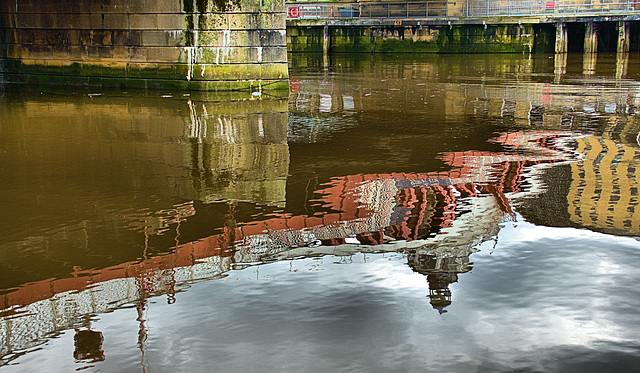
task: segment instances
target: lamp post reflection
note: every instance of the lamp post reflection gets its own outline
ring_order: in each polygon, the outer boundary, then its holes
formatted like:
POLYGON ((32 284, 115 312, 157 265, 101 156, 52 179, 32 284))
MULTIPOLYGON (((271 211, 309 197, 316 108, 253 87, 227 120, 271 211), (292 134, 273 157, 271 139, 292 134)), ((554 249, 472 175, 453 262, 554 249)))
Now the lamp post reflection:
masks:
MULTIPOLYGON (((439 153, 438 160, 444 161, 446 171, 382 173, 333 173, 318 187, 313 187, 305 200, 318 208, 310 212, 286 212, 285 194, 289 193, 289 138, 320 140, 327 135, 316 128, 288 137, 287 113, 279 112, 275 121, 267 120, 269 114, 260 112, 242 116, 213 111, 216 105, 188 103, 190 116, 181 118, 187 125, 180 128, 188 140, 171 142, 172 149, 180 149, 182 158, 175 168, 175 178, 162 187, 174 187, 182 202, 157 214, 145 212, 132 229, 143 230, 145 237, 144 253, 139 260, 126 260, 95 270, 75 270, 70 277, 29 282, 0 294, 0 356, 35 345, 51 332, 75 328, 78 316, 106 312, 130 304, 135 305, 139 324, 138 342, 144 366, 146 344, 149 333, 146 314, 150 298, 165 294, 169 303, 175 302, 177 294, 193 282, 224 277, 229 271, 277 261, 326 255, 347 256, 356 253, 398 252, 407 254, 408 268, 425 276, 429 303, 442 314, 454 301, 450 286, 472 268, 471 256, 480 243, 495 237, 502 223, 514 219, 513 199, 536 194, 542 189, 529 174, 535 165, 581 159, 567 142, 598 151, 589 153, 588 162, 575 165, 575 174, 588 180, 593 165, 616 165, 627 177, 631 173, 635 150, 567 131, 531 131, 553 122, 572 127, 587 117, 553 109, 554 102, 560 99, 555 87, 537 86, 535 99, 530 101, 516 95, 534 94, 525 90, 511 90, 507 99, 503 87, 487 87, 477 85, 458 92, 446 92, 469 104, 465 110, 486 108, 486 114, 502 117, 502 123, 527 126, 525 131, 500 132, 491 140, 494 151, 465 150, 439 153), (207 236, 189 240, 182 239, 189 223, 203 216, 210 227, 207 236), (149 239, 163 236, 176 240, 161 251, 149 251, 149 239), (220 218, 215 222, 197 209, 209 202, 216 202, 220 218), (258 218, 241 211, 243 206, 269 205, 272 209, 258 218), (468 100, 475 90, 487 96, 486 100, 468 100), (490 97, 502 97, 497 105, 491 105, 490 97), (609 156, 598 157, 606 146, 609 156)), ((344 125, 363 104, 361 97, 344 94, 335 96, 317 96, 319 117, 341 108, 344 125)), ((76 359, 84 361, 103 358, 101 335, 86 325, 76 331, 76 359)), ((616 224, 626 230, 637 222, 637 216, 615 210, 616 224)), ((591 211, 574 211, 573 218, 590 226, 605 226, 608 221, 589 221, 591 211)), ((623 179, 600 166, 601 182, 617 180, 634 184, 633 178, 623 179)), ((581 201, 592 198, 587 194, 571 196, 576 206, 586 206, 581 201)), ((301 95, 289 106, 303 107, 311 101, 301 95)), ((616 192, 621 186, 610 193, 630 202, 636 197, 616 192)), ((605 205, 593 207, 593 211, 605 211, 605 205)), ((228 110, 240 112, 240 104, 228 110)), ((148 182, 143 173, 139 183, 148 182)))

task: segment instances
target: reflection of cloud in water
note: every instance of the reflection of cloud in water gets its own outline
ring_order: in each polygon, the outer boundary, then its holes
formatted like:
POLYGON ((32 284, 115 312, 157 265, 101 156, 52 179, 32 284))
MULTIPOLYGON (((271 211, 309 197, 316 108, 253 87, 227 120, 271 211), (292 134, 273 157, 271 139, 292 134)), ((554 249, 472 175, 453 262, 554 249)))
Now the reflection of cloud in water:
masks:
MULTIPOLYGON (((633 239, 568 228, 555 228, 535 226, 518 219, 517 223, 507 224, 500 231, 498 238, 500 249, 488 254, 489 250, 483 250, 483 254, 475 256, 477 274, 485 279, 482 283, 469 283, 459 295, 471 303, 482 302, 485 311, 466 310, 462 316, 478 322, 470 330, 478 339, 477 344, 490 346, 496 361, 510 361, 515 351, 538 351, 549 346, 564 346, 564 353, 572 355, 571 348, 605 350, 629 344, 632 349, 638 350, 636 334, 640 324, 626 309, 629 305, 629 299, 638 299, 638 290, 634 284, 638 269, 630 259, 638 257, 638 243, 633 239), (612 262, 622 267, 624 277, 617 271, 610 272, 604 269, 612 262), (505 278, 511 279, 508 283, 503 282, 505 278)), ((546 356, 539 354, 526 360, 539 361, 541 370, 552 370, 566 362, 555 362, 546 356)), ((581 356, 587 361, 597 361, 581 356)))
MULTIPOLYGON (((436 371, 558 371, 564 368, 580 371, 601 371, 610 366, 629 372, 637 365, 639 346, 636 337, 640 321, 628 307, 640 298, 635 281, 639 274, 634 265, 640 258, 637 240, 578 230, 539 227, 523 222, 518 215, 517 221, 504 223, 493 251, 494 242, 486 242, 474 256, 474 273, 464 276, 451 290, 455 299, 447 314, 439 315, 425 305, 425 278, 411 271, 400 254, 354 254, 348 266, 335 264, 343 258, 331 256, 276 262, 246 271, 232 271, 224 281, 193 283, 188 291, 179 295, 179 301, 171 305, 157 297, 143 318, 150 322, 147 357, 157 371, 169 371, 179 364, 183 370, 196 370, 214 356, 216 368, 225 371, 265 369, 276 370, 284 363, 292 370, 299 371, 311 366, 333 371, 349 366, 356 370, 379 371, 392 367, 405 371, 419 371, 427 366, 436 371), (628 276, 605 276, 616 281, 604 285, 593 272, 594 266, 589 264, 595 257, 606 258, 622 265, 628 276), (591 303, 606 293, 611 303, 599 305, 591 303), (525 245, 520 245, 521 235, 529 238, 525 245)), ((137 361, 119 347, 137 341, 136 309, 120 309, 114 313, 101 315, 92 328, 104 332, 106 361, 99 367, 106 371, 123 369, 122 364, 136 367, 137 361)), ((48 342, 55 347, 69 346, 57 338, 48 342)), ((38 364, 38 359, 22 360, 30 366, 38 364)))
POLYGON ((448 284, 457 281, 457 274, 471 270, 469 257, 480 243, 496 235, 501 222, 515 217, 509 198, 528 192, 519 188, 526 166, 541 162, 565 161, 573 156, 562 148, 563 138, 554 133, 507 133, 495 140, 518 151, 534 152, 538 155, 525 155, 478 152, 449 153, 442 156, 455 168, 448 172, 417 174, 355 175, 333 179, 320 193, 324 204, 339 212, 328 212, 321 216, 284 216, 267 220, 237 225, 233 220, 233 204, 229 205, 229 225, 224 227, 224 233, 179 246, 170 254, 150 258, 138 263, 127 263, 97 271, 77 272, 73 278, 45 281, 27 285, 0 297, 4 309, 1 330, 3 355, 36 344, 52 332, 78 326, 81 315, 106 312, 157 294, 169 294, 170 298, 193 283, 201 280, 222 277, 230 270, 248 265, 294 258, 327 255, 350 256, 357 252, 409 252, 409 264, 414 271, 427 275, 432 305, 441 311, 452 302, 448 284))

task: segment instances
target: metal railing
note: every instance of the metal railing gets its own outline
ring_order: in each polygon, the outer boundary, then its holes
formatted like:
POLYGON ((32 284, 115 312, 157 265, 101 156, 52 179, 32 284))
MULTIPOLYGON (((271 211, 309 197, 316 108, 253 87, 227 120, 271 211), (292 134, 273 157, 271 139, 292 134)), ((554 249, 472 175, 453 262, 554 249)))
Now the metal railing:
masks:
POLYGON ((402 19, 444 17, 483 17, 506 16, 554 16, 604 14, 617 14, 640 13, 640 0, 629 0, 621 2, 607 2, 607 0, 592 0, 588 3, 584 0, 561 1, 547 0, 455 0, 450 1, 412 2, 396 2, 380 3, 376 2, 350 3, 287 3, 287 20, 304 19, 367 19, 374 18, 378 19, 387 18, 402 19))

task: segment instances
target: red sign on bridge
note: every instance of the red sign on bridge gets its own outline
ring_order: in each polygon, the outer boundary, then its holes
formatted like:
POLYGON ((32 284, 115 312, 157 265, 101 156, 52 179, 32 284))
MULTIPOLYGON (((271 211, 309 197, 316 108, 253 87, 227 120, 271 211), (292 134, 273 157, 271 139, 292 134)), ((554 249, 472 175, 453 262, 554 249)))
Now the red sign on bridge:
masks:
POLYGON ((291 18, 298 18, 300 14, 299 9, 299 7, 289 7, 288 10, 288 17, 291 18))

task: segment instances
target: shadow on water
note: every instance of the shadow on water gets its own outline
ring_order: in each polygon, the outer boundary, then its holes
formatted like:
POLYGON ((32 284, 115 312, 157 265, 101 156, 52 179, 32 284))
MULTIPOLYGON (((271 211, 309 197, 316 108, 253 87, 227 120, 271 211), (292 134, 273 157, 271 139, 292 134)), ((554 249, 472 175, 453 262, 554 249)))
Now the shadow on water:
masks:
MULTIPOLYGON (((450 285, 474 267, 470 257, 487 241, 494 241, 505 224, 524 218, 531 223, 582 228, 619 235, 640 235, 636 166, 640 158, 636 112, 640 100, 636 81, 611 75, 619 62, 607 64, 608 56, 598 60, 607 67, 588 75, 572 71, 576 65, 571 57, 558 80, 557 64, 547 56, 480 56, 475 64, 464 63, 467 56, 335 57, 325 70, 315 56, 293 55, 289 99, 232 96, 109 92, 28 94, 6 91, 0 106, 0 162, 3 174, 0 197, 6 217, 0 242, 0 352, 4 364, 26 358, 21 355, 66 330, 74 329, 75 363, 98 364, 105 360, 104 337, 94 326, 95 315, 135 307, 139 322, 138 347, 143 349, 148 337, 145 315, 160 294, 173 304, 179 294, 200 281, 227 278, 231 272, 271 263, 333 256, 346 263, 355 255, 399 253, 412 271, 426 276, 423 293, 437 313, 446 313, 453 300, 450 285)), ((636 63, 627 66, 627 76, 637 68, 636 63)))

